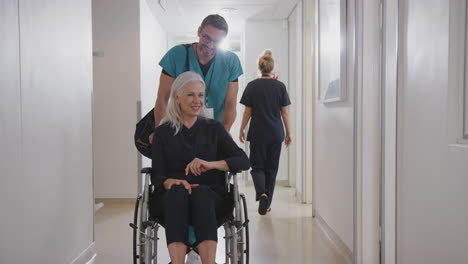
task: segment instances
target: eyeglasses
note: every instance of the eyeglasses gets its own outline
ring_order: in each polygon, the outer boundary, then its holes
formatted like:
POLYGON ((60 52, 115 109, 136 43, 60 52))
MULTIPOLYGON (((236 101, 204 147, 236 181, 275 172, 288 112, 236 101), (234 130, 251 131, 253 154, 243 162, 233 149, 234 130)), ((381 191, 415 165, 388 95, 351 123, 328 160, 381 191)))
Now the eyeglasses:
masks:
POLYGON ((208 43, 213 42, 214 45, 217 46, 220 44, 223 39, 215 40, 213 39, 208 35, 204 33, 201 33, 201 37, 203 41, 203 42, 208 43))

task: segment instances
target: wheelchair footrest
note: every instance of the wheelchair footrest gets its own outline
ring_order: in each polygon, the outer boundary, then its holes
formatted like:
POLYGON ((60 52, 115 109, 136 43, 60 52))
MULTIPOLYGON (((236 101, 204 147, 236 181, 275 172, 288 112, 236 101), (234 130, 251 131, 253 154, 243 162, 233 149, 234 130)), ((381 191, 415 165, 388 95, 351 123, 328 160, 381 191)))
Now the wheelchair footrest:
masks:
MULTIPOLYGON (((145 229, 150 226, 153 226, 154 224, 154 222, 152 221, 146 221, 142 223, 142 228, 145 229)), ((129 226, 133 229, 138 230, 138 226, 133 223, 129 223, 129 226)))
POLYGON ((155 223, 152 221, 146 221, 142 222, 142 228, 145 229, 148 227, 153 225, 155 223))

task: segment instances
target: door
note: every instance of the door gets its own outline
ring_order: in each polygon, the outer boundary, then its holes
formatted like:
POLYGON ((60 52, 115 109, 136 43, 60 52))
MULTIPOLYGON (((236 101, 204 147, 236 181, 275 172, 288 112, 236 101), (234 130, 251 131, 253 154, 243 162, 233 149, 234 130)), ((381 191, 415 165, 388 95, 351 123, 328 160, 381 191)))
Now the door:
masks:
POLYGON ((400 1, 399 56, 398 66, 397 129, 396 230, 396 259, 398 264, 407 264, 466 263, 468 256, 468 146, 462 141, 463 118, 463 109, 464 75, 464 34, 458 27, 465 25, 465 1, 427 0, 400 1), (463 23, 455 23, 457 19, 463 23))

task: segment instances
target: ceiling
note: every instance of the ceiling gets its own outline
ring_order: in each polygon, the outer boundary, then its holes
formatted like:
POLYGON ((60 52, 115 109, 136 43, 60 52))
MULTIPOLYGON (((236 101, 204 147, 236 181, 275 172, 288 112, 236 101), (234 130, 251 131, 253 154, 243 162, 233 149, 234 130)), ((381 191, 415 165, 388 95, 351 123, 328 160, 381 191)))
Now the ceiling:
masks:
POLYGON ((169 34, 176 38, 192 38, 196 37, 197 29, 203 19, 210 14, 220 14, 227 20, 229 27, 229 34, 231 37, 240 35, 244 30, 245 20, 259 20, 286 19, 295 7, 298 0, 201 0, 197 1, 189 0, 147 0, 148 5, 159 21, 169 34), (233 8, 234 12, 223 12, 222 8, 233 8))

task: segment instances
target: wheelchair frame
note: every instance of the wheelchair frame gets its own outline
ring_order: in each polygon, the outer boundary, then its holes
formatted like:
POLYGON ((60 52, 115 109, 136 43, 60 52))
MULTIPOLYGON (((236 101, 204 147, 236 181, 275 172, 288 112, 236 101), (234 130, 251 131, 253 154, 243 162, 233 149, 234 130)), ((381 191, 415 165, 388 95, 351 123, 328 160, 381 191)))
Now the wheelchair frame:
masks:
MULTIPOLYGON (((227 192, 233 192, 234 209, 232 213, 223 224, 225 231, 225 264, 249 264, 249 231, 248 224, 249 222, 245 196, 244 194, 239 193, 237 175, 229 172, 225 174, 227 192)), ((133 264, 158 264, 157 258, 158 252, 157 243, 159 239, 158 232, 160 225, 149 217, 149 195, 152 185, 150 184, 151 168, 144 168, 140 171, 144 176, 144 183, 143 192, 138 194, 135 205, 134 215, 134 219, 130 226, 133 230, 133 264), (143 203, 139 209, 140 200, 143 203)), ((194 251, 198 254, 197 248, 189 245, 187 252, 194 251)))

